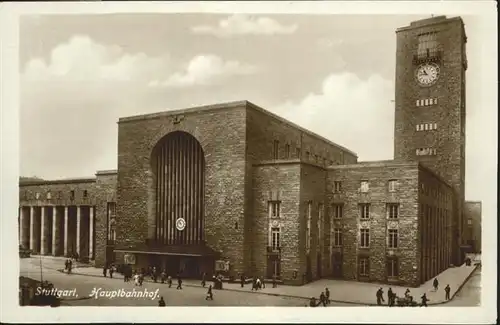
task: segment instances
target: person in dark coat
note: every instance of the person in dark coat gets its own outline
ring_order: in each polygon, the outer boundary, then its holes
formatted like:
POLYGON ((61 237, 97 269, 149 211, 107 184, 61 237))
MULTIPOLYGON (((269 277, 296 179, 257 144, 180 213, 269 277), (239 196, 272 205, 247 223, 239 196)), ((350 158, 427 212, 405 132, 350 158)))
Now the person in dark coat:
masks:
POLYGON ((445 290, 445 298, 446 300, 450 300, 450 292, 451 290, 449 284, 447 284, 447 285, 444 290, 445 290))
POLYGON ((382 288, 379 288, 379 289, 376 294, 377 304, 377 305, 381 305, 384 301, 383 296, 383 292, 382 288))
POLYGON ((313 297, 310 299, 309 306, 311 307, 315 307, 319 306, 320 302, 317 302, 315 297, 313 297))
POLYGON ((159 307, 165 307, 166 305, 166 304, 163 297, 161 296, 159 301, 158 304, 159 307))
POLYGON ((394 294, 391 287, 390 289, 389 287, 388 294, 388 304, 389 306, 393 306, 394 304, 394 294))
POLYGON ((169 275, 167 279, 167 282, 170 289, 172 285, 172 277, 169 275))
POLYGON ((113 279, 114 267, 112 264, 109 269, 109 273, 111 279, 112 277, 113 279))
POLYGON ((206 300, 211 299, 209 300, 213 300, 212 284, 211 286, 210 284, 207 292, 206 300))
POLYGON ((161 277, 160 275, 161 279, 161 283, 164 284, 166 279, 166 274, 165 270, 162 270, 161 277))
POLYGON ((243 288, 245 283, 245 278, 244 274, 241 274, 240 278, 240 282, 241 288, 243 288))
POLYGON ((325 293, 326 303, 329 304, 330 304, 330 292, 328 288, 325 288, 325 293))
POLYGON ((435 278, 433 282, 434 291, 437 291, 438 289, 439 283, 437 278, 435 278))
POLYGON ((423 307, 427 307, 427 301, 429 301, 428 297, 427 299, 425 292, 421 297, 421 306, 423 307))
POLYGON ((326 298, 324 292, 321 292, 319 299, 320 300, 320 304, 323 304, 324 307, 326 307, 326 298))
POLYGON ((176 289, 178 290, 182 290, 182 280, 180 275, 178 275, 178 281, 177 279, 178 284, 176 289))
POLYGON ((204 271, 202 274, 202 278, 201 283, 202 287, 205 287, 206 285, 206 274, 204 271))

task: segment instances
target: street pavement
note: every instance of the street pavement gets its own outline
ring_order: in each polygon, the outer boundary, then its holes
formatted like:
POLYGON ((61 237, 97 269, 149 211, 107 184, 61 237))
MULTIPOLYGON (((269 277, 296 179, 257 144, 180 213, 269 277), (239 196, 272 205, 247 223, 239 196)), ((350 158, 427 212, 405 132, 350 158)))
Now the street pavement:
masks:
MULTIPOLYGON (((313 296, 317 297, 327 287, 331 290, 332 306, 341 306, 370 305, 374 304, 376 290, 382 286, 386 296, 388 285, 323 279, 300 287, 279 285, 277 289, 269 285, 256 293, 251 291, 248 284, 242 289, 239 284, 232 284, 224 283, 224 290, 214 290, 214 301, 205 300, 207 288, 201 288, 200 281, 190 280, 184 280, 183 290, 175 290, 176 280, 170 289, 164 284, 145 281, 142 287, 135 287, 132 282, 124 283, 123 277, 115 272, 114 279, 104 278, 101 269, 90 267, 77 267, 70 276, 57 271, 64 268, 64 259, 44 256, 42 260, 44 279, 53 282, 58 289, 77 289, 79 300, 66 300, 64 304, 95 306, 106 305, 113 306, 130 305, 151 306, 158 302, 142 298, 87 299, 93 288, 103 288, 103 290, 117 290, 123 288, 129 291, 145 288, 150 291, 159 290, 159 295, 163 295, 168 305, 177 306, 304 306, 308 304, 308 299, 313 296)), ((475 268, 463 266, 449 269, 438 275, 440 287, 436 293, 432 288, 432 279, 420 287, 410 289, 412 294, 417 300, 424 291, 430 300, 428 305, 437 304, 444 307, 444 286, 450 283, 452 299, 455 294, 458 302, 450 301, 445 305, 475 306, 479 300, 475 298, 464 298, 469 296, 470 287, 480 283, 480 270, 478 278, 474 272, 470 282, 465 285, 459 293, 455 293, 475 268)), ((21 274, 35 279, 40 279, 40 273, 39 256, 21 260, 21 274)), ((392 290, 401 297, 406 287, 392 286, 392 290)))
MULTIPOLYGON (((205 300, 207 289, 200 286, 183 286, 183 290, 176 290, 176 282, 170 288, 165 284, 146 282, 142 286, 134 286, 133 282, 123 283, 123 278, 119 279, 104 278, 101 273, 100 277, 71 274, 70 275, 58 272, 65 260, 43 257, 42 279, 52 282, 57 289, 62 290, 76 289, 77 297, 66 297, 63 301, 63 305, 70 306, 158 306, 158 296, 153 301, 149 298, 130 297, 116 298, 111 299, 103 297, 97 299, 88 297, 94 289, 102 288, 101 292, 122 289, 126 292, 141 291, 145 289, 149 292, 159 291, 159 296, 163 296, 167 306, 294 306, 302 307, 308 304, 308 299, 256 294, 251 294, 247 292, 239 292, 224 290, 213 290, 214 300, 205 300)), ((40 268, 39 257, 20 259, 21 267, 21 275, 38 280, 40 279, 40 268)), ((337 303, 330 306, 351 306, 353 305, 337 303)))
POLYGON ((468 281, 456 295, 453 300, 445 304, 444 306, 451 307, 459 307, 457 306, 470 307, 479 306, 481 303, 481 268, 479 267, 472 275, 468 281))

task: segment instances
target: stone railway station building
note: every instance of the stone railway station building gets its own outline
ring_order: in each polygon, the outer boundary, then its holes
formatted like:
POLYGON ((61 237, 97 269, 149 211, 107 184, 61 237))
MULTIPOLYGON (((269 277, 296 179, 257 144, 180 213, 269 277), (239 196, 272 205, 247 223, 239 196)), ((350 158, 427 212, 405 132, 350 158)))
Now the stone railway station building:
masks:
POLYGON ((173 275, 182 270, 183 277, 199 277, 202 272, 213 274, 217 271, 236 278, 241 273, 267 277, 278 276, 284 283, 300 285, 323 277, 360 281, 373 281, 417 286, 454 264, 463 262, 464 243, 471 244, 464 236, 465 220, 480 220, 480 208, 464 209, 465 139, 465 33, 461 18, 434 17, 397 30, 395 160, 359 162, 355 153, 296 125, 247 101, 235 102, 122 118, 118 122, 118 169, 110 171, 98 171, 93 178, 62 180, 20 180, 20 245, 42 254, 70 256, 76 253, 99 267, 111 262, 132 264, 136 268, 155 265, 173 275), (479 217, 462 217, 468 211, 479 212, 479 217))

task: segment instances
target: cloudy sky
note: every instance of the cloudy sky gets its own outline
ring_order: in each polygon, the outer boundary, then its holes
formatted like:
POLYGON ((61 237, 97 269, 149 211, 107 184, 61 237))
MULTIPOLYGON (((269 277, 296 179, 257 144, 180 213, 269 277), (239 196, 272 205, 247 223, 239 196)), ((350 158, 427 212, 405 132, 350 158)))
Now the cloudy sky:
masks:
MULTIPOLYGON (((360 160, 392 159, 393 153, 395 49, 395 30, 425 16, 327 15, 323 16, 291 15, 147 14, 123 14, 119 15, 24 16, 20 24, 20 105, 20 172, 22 176, 38 176, 46 179, 92 176, 96 170, 115 169, 117 165, 117 121, 120 117, 214 103, 245 99, 287 118, 358 153, 360 160)), ((495 107, 490 107, 480 86, 480 76, 489 68, 482 63, 484 29, 478 16, 463 16, 467 28, 469 69, 467 73, 467 158, 466 195, 468 199, 483 199, 489 195, 494 201, 496 196, 481 189, 496 173, 496 153, 483 144, 490 139, 496 139, 496 130, 481 129, 492 118, 495 107)))

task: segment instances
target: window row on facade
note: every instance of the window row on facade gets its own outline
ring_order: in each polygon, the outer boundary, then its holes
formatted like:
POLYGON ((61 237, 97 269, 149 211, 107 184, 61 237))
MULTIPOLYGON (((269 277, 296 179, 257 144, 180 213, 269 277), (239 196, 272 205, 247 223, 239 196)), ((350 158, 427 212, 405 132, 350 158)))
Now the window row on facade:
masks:
MULTIPOLYGON (((360 182, 360 186, 359 191, 364 193, 369 192, 370 188, 370 182, 367 180, 363 180, 360 182)), ((397 188, 398 182, 397 180, 389 180, 387 183, 387 188, 389 192, 396 192, 397 188)), ((334 193, 341 193, 343 192, 342 181, 334 181, 333 185, 335 185, 333 189, 334 193)))
POLYGON ((437 105, 438 103, 438 99, 436 98, 428 98, 424 99, 417 99, 416 101, 416 105, 417 107, 426 106, 437 105))
MULTIPOLYGON (((29 191, 22 191, 21 198, 24 200, 31 200, 33 199, 38 200, 42 199, 42 193, 38 192, 33 193, 29 191)), ((46 191, 48 192, 45 192, 45 198, 46 200, 57 199, 59 200, 64 198, 63 191, 57 191, 54 196, 54 194, 50 191, 46 191)), ((76 193, 75 190, 70 190, 69 193, 69 198, 70 200, 74 200, 76 196, 75 197, 76 193)), ((83 190, 82 193, 82 197, 84 198, 88 198, 88 190, 83 190)))
POLYGON ((437 149, 433 148, 417 148, 416 151, 416 155, 419 156, 433 156, 437 155, 437 149))
POLYGON ((422 124, 417 124, 416 127, 416 131, 428 131, 437 130, 437 123, 424 123, 422 124))
MULTIPOLYGON (((281 201, 268 201, 268 213, 270 218, 281 218, 281 201)), ((386 203, 386 215, 388 219, 398 219, 400 215, 400 207, 399 203, 386 203)), ((334 219, 339 219, 343 218, 344 214, 344 203, 334 203, 331 207, 331 211, 330 216, 334 219)), ((359 219, 370 219, 371 207, 371 203, 358 203, 359 211, 359 219)), ((318 208, 320 215, 320 219, 321 221, 324 208, 321 203, 318 208)), ((311 203, 308 203, 308 219, 312 217, 310 212, 312 208, 310 207, 311 203)))
MULTIPOLYGON (((292 158, 301 159, 302 155, 301 148, 296 146, 295 150, 295 154, 292 154, 292 149, 290 144, 286 143, 284 147, 284 155, 280 155, 280 144, 279 140, 274 140, 272 154, 273 152, 273 159, 277 160, 280 159, 288 159, 292 158)), ((342 162, 342 153, 340 153, 338 157, 331 157, 327 158, 317 154, 315 154, 309 151, 305 151, 303 159, 308 162, 314 162, 321 165, 326 166, 334 165, 336 161, 338 163, 342 162)))

